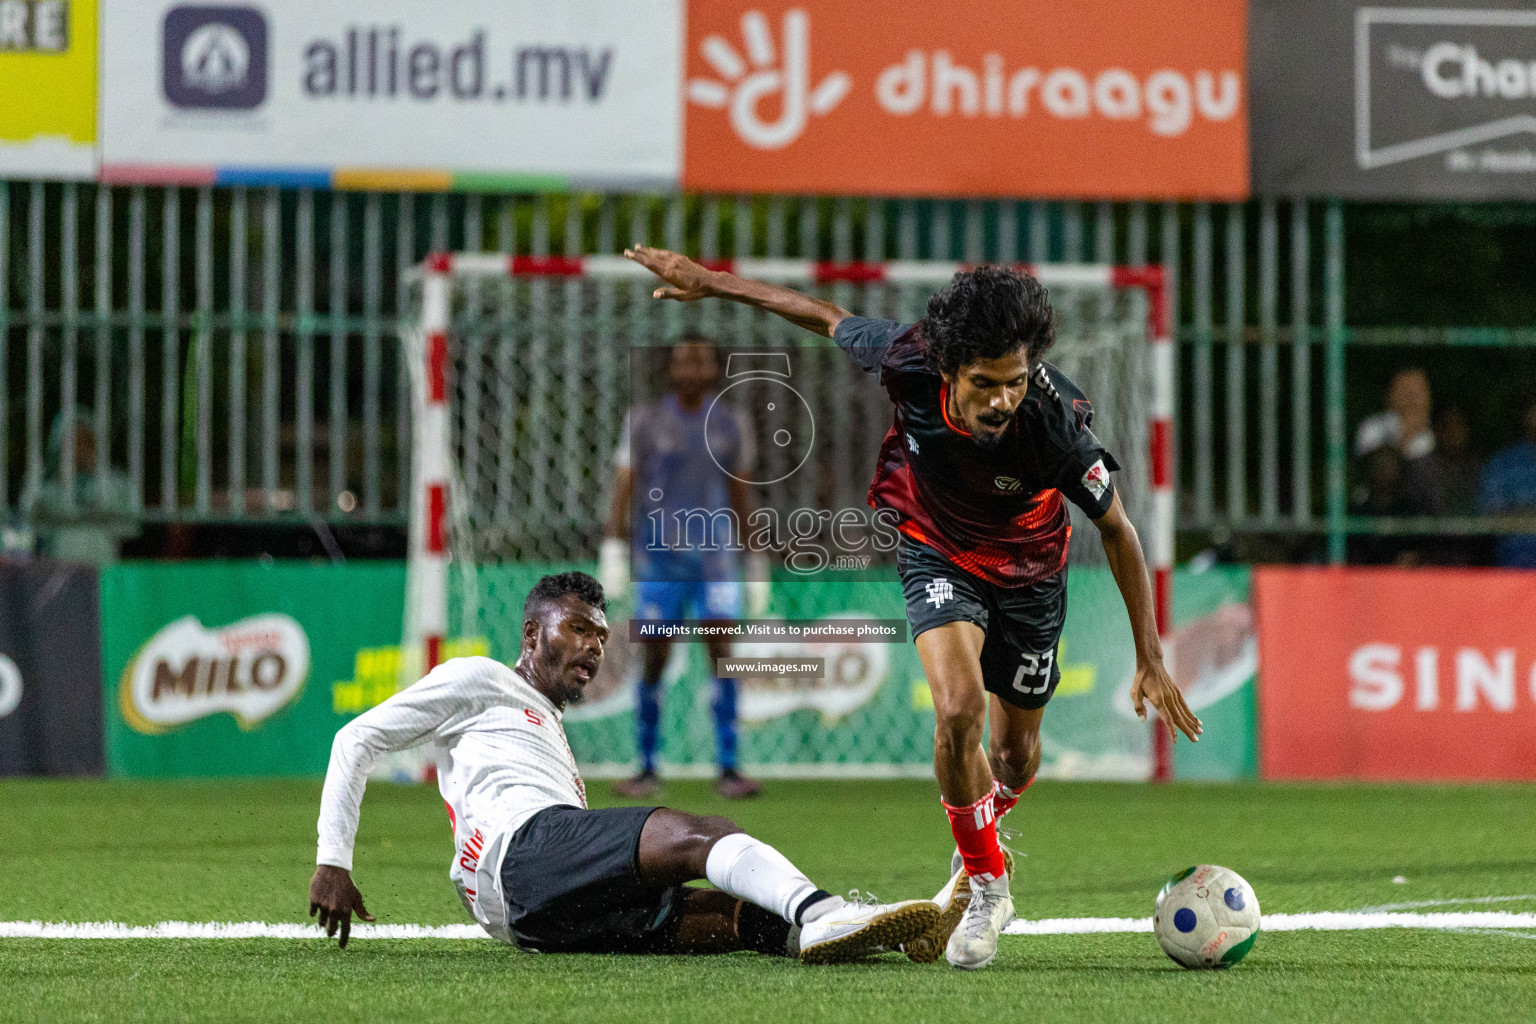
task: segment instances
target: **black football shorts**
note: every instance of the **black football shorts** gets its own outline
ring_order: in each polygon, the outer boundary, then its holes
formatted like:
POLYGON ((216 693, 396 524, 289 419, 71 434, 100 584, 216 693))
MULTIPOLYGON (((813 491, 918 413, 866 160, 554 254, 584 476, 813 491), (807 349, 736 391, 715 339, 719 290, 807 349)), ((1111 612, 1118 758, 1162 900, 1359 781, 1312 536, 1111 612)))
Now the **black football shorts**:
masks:
POLYGON ((981 659, 984 688, 1006 702, 1023 709, 1042 709, 1054 693, 1061 677, 1056 655, 1067 609, 1066 568, 1041 582, 1015 587, 1000 587, 978 578, 956 566, 935 549, 903 536, 898 551, 898 566, 903 588, 907 618, 914 641, 924 631, 955 621, 971 621, 986 633, 981 659))
POLYGON ((544 808, 528 819, 510 840, 502 862, 501 873, 510 930, 520 948, 545 952, 634 953, 665 950, 685 889, 681 886, 662 887, 644 883, 639 876, 638 853, 640 834, 654 807, 625 807, 590 810, 564 805, 544 808))

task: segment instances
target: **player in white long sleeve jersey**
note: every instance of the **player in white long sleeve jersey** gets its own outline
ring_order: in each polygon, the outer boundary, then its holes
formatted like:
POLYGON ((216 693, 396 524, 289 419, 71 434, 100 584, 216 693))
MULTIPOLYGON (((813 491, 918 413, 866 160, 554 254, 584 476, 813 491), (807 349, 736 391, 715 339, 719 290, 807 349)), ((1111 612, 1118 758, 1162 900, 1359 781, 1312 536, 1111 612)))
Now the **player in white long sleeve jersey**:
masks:
POLYGON ((335 737, 322 797, 316 872, 310 887, 311 914, 346 947, 352 915, 371 921, 349 871, 368 770, 386 753, 430 742, 455 838, 450 875, 465 907, 491 936, 525 949, 550 952, 710 953, 748 949, 830 963, 897 946, 925 932, 940 914, 937 905, 924 899, 877 906, 850 902, 821 890, 777 851, 721 817, 700 817, 657 806, 587 810, 585 788, 562 730, 562 713, 597 673, 608 634, 602 588, 590 575, 575 572, 542 578, 525 600, 521 655, 513 669, 488 658, 455 658, 347 725, 335 737), (707 877, 714 891, 683 884, 707 877))

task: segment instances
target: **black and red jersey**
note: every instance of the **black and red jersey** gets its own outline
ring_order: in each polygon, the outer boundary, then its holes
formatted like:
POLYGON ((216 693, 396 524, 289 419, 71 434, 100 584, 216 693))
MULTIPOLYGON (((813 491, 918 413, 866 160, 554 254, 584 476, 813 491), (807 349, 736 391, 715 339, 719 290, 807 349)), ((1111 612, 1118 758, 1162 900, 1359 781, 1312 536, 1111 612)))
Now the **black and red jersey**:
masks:
POLYGON ((1063 495, 1095 520, 1108 511, 1115 493, 1109 473, 1121 467, 1090 429, 1094 411, 1084 394, 1060 371, 1043 361, 1032 371, 1026 395, 997 447, 983 447, 947 417, 947 384, 928 363, 923 323, 911 324, 851 316, 839 322, 833 338, 865 371, 877 374, 895 406, 894 423, 883 442, 869 496, 871 505, 896 511, 902 533, 941 552, 958 567, 997 586, 1023 586, 1051 577, 1065 565, 1071 531, 1063 495))

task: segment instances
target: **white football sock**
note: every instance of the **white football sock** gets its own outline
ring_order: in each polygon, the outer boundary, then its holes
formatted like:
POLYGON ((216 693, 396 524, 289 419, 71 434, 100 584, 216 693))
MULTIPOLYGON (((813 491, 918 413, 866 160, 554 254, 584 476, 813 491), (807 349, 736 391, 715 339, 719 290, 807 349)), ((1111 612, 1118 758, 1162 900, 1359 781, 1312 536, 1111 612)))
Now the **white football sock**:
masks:
POLYGON ((801 923, 795 919, 808 898, 823 892, 774 847, 743 833, 734 833, 721 838, 711 849, 706 860, 706 877, 716 888, 778 915, 792 924, 801 923))

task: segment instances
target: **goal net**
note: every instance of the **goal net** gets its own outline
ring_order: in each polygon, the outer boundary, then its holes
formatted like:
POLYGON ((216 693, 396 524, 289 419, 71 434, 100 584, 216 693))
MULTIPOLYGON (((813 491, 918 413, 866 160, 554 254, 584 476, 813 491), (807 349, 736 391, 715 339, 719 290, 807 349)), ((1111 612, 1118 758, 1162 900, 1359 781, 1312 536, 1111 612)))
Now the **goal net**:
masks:
MULTIPOLYGON (((756 507, 821 512, 820 523, 799 540, 827 556, 812 573, 786 565, 784 551, 772 552, 768 620, 903 619, 893 555, 873 543, 852 554, 831 539, 838 515, 868 514, 866 491, 893 412, 878 383, 830 342, 755 309, 712 300, 687 305, 653 300, 654 277, 619 257, 544 258, 455 253, 431 258, 406 278, 416 325, 409 338, 414 380, 414 475, 402 685, 445 657, 480 652, 512 664, 519 653, 522 599, 540 575, 576 567, 595 573, 626 411, 662 397, 670 346, 685 336, 700 335, 717 345, 718 391, 737 408, 757 457, 747 481, 756 507), (735 375, 766 352, 780 358, 804 410, 773 401, 774 374, 735 375), (801 413, 815 426, 809 444, 784 442, 801 413)), ((1166 456, 1169 364, 1160 270, 1047 264, 1031 270, 1047 285, 1058 319, 1057 343, 1046 359, 1086 392, 1095 408, 1094 430, 1123 466, 1116 484, 1159 576, 1157 590, 1165 629, 1171 532, 1166 456)), ((798 641, 738 643, 736 654, 824 657, 824 679, 741 678, 742 767, 763 775, 926 775, 932 770, 933 704, 912 643, 798 641)), ((1126 616, 1094 530, 1074 507, 1068 621, 1059 658, 1064 675, 1044 727, 1044 772, 1083 777, 1146 778, 1157 769, 1151 732, 1112 700, 1130 681, 1134 658, 1126 616)), ((937 260, 835 265, 786 260, 739 260, 731 269, 820 295, 859 315, 913 321, 961 265, 937 260)), ((634 760, 633 711, 641 651, 627 634, 634 589, 609 598, 612 633, 604 668, 565 722, 574 753, 590 775, 627 774, 634 760)), ((701 644, 677 643, 664 676, 662 771, 677 774, 713 772, 714 751, 708 704, 712 670, 701 644)))

